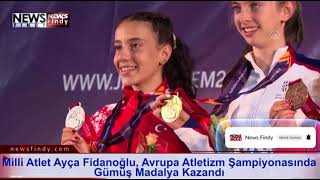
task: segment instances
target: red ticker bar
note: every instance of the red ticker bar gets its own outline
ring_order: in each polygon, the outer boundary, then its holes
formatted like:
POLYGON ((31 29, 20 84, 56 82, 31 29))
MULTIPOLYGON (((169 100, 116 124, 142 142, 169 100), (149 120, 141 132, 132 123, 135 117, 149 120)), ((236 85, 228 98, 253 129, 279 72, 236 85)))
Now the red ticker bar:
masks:
POLYGON ((26 153, 78 153, 78 152, 73 146, 69 145, 0 145, 0 153, 17 153, 21 154, 26 153))

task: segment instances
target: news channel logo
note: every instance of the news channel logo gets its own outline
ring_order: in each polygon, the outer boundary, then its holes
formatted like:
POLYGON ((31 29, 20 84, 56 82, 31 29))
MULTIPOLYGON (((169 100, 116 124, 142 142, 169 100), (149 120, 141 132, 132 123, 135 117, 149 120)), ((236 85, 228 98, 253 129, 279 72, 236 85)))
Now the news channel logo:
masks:
POLYGON ((53 13, 55 12, 51 13, 12 13, 12 27, 15 28, 48 28, 65 27, 69 27, 70 21, 70 15, 69 13, 59 12, 53 13))
POLYGON ((242 137, 241 134, 230 134, 230 136, 229 140, 232 141, 242 141, 242 137))

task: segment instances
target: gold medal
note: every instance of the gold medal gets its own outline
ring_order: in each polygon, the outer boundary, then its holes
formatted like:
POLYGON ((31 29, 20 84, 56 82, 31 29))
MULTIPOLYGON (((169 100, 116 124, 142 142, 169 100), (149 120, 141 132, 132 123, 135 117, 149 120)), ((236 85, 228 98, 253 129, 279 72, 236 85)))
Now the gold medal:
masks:
POLYGON ((292 110, 294 110, 294 111, 302 107, 305 103, 308 97, 308 91, 306 86, 301 80, 299 81, 294 83, 289 86, 289 88, 286 93, 285 98, 285 99, 290 100, 291 100, 292 104, 292 110))
POLYGON ((161 109, 161 114, 162 118, 165 122, 169 123, 173 122, 180 117, 182 110, 182 102, 178 95, 171 95, 173 96, 172 99, 166 100, 166 105, 162 106, 161 109))

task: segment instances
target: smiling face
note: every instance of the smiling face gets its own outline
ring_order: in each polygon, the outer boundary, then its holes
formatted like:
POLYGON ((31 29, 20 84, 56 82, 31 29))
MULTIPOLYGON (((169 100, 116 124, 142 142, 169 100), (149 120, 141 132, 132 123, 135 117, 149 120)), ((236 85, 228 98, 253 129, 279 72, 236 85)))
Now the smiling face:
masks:
POLYGON ((121 78, 122 82, 124 86, 132 86, 137 89, 141 90, 141 87, 152 86, 154 83, 159 85, 162 81, 162 70, 163 66, 158 64, 163 61, 162 51, 158 44, 158 39, 156 33, 152 31, 152 27, 150 23, 141 21, 123 21, 117 28, 115 33, 115 37, 114 48, 115 46, 114 64, 121 78))
POLYGON ((288 19, 287 14, 284 9, 279 6, 276 1, 233 1, 232 4, 234 23, 237 29, 242 36, 246 41, 246 42, 252 46, 259 47, 264 47, 269 46, 275 43, 280 43, 275 41, 274 42, 273 36, 276 30, 279 34, 281 43, 285 45, 284 32, 284 22, 288 19))

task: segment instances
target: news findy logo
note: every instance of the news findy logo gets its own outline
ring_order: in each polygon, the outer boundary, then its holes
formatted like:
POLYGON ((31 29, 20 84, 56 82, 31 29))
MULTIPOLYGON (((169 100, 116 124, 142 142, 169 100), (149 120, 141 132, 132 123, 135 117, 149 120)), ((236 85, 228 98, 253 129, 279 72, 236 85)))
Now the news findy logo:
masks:
POLYGON ((70 21, 69 16, 70 18, 70 14, 61 12, 56 12, 58 13, 12 13, 12 27, 15 28, 44 28, 63 27, 69 27, 70 21))
POLYGON ((241 134, 231 134, 230 137, 230 139, 228 140, 233 141, 242 141, 242 137, 241 134))

